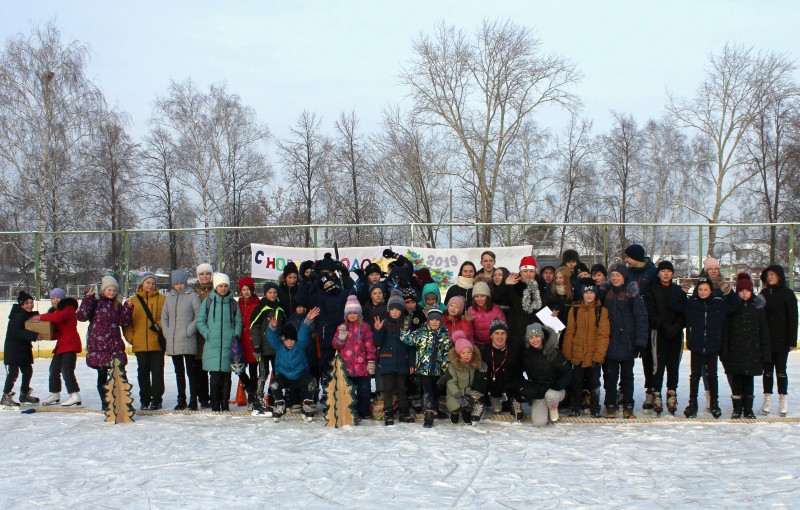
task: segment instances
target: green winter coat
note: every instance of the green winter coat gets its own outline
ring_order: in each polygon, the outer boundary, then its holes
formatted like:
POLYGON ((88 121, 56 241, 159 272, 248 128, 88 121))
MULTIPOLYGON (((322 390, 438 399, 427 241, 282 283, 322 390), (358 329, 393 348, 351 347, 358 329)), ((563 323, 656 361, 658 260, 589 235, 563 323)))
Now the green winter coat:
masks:
POLYGON ((487 365, 482 362, 480 351, 477 347, 473 346, 473 353, 472 360, 468 364, 461 361, 453 348, 448 353, 449 366, 446 375, 446 405, 449 412, 454 412, 465 406, 465 399, 469 397, 475 400, 482 398, 486 390, 486 383, 487 365))
POLYGON ((242 321, 238 305, 233 298, 230 292, 225 296, 218 295, 215 290, 202 302, 197 314, 197 328, 199 332, 205 339, 205 344, 202 357, 204 371, 212 371, 231 372, 231 349, 233 338, 241 336, 242 326, 242 321))
POLYGON ((437 303, 435 306, 439 308, 443 313, 446 309, 446 305, 442 303, 442 300, 440 290, 436 283, 429 283, 424 285, 422 290, 420 302, 419 300, 418 304, 421 310, 425 310, 427 306, 425 302, 425 297, 427 294, 434 293, 437 297, 437 303))

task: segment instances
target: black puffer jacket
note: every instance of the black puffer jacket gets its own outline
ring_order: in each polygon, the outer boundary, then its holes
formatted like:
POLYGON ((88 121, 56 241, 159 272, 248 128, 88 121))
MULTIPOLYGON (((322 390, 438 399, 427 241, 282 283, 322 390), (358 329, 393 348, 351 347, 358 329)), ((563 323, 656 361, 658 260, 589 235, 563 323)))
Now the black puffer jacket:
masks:
POLYGON ((687 299, 686 293, 677 285, 672 283, 666 287, 659 282, 655 282, 644 297, 651 330, 657 330, 660 338, 668 340, 683 339, 684 320, 683 315, 675 311, 675 308, 683 308, 684 304, 687 299))
POLYGON ((720 355, 726 374, 733 375, 741 375, 758 376, 763 374, 763 363, 771 360, 771 347, 766 316, 764 311, 765 299, 760 295, 752 297, 747 301, 740 301, 736 304, 734 313, 728 316, 725 324, 722 347, 720 355))
POLYGON ((787 288, 785 275, 783 267, 778 265, 770 265, 762 272, 761 279, 763 286, 761 294, 766 300, 765 312, 769 328, 772 352, 788 352, 790 348, 797 347, 798 319, 798 303, 794 292, 787 288), (779 276, 780 280, 778 284, 770 287, 767 282, 767 274, 771 270, 779 276))
POLYGON ((33 364, 32 342, 36 340, 37 333, 25 329, 25 321, 40 313, 36 312, 26 312, 19 304, 15 303, 12 307, 8 319, 8 325, 4 348, 4 363, 7 365, 26 365, 33 364))
POLYGON ((566 389, 570 385, 572 378, 572 366, 557 347, 558 337, 551 329, 544 327, 545 337, 542 349, 534 349, 527 340, 522 355, 522 364, 528 380, 521 383, 520 394, 527 400, 536 400, 545 398, 545 393, 550 389, 558 391, 566 389))

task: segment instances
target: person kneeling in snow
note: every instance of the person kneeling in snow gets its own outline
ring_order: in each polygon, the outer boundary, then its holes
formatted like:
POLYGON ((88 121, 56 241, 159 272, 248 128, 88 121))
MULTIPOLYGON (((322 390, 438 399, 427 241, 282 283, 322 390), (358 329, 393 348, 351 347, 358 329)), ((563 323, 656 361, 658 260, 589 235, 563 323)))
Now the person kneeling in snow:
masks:
POLYGON ((267 340, 275 353, 274 377, 270 387, 275 399, 275 405, 272 412, 272 417, 279 418, 285 414, 286 408, 285 393, 294 389, 301 391, 303 400, 302 409, 304 417, 309 421, 314 415, 313 393, 316 389, 316 380, 310 371, 306 351, 311 339, 311 325, 313 321, 320 313, 320 308, 313 308, 308 313, 302 323, 299 333, 292 324, 284 325, 279 335, 277 330, 278 320, 274 315, 270 320, 266 335, 267 340))
POLYGON ((524 399, 531 401, 532 408, 531 417, 534 426, 542 427, 548 423, 548 412, 550 421, 555 422, 559 418, 558 405, 565 397, 565 390, 571 382, 572 374, 571 365, 557 348, 558 335, 548 328, 546 338, 542 325, 535 323, 528 326, 526 332, 527 342, 523 350, 522 359, 523 367, 527 376, 527 381, 522 382, 519 392, 524 399))
POLYGON ((460 413, 463 417, 464 424, 477 425, 483 413, 484 406, 482 400, 486 390, 486 381, 487 365, 483 363, 479 349, 470 342, 463 331, 454 331, 452 338, 455 346, 448 352, 449 365, 446 375, 446 404, 452 423, 457 425, 460 413))

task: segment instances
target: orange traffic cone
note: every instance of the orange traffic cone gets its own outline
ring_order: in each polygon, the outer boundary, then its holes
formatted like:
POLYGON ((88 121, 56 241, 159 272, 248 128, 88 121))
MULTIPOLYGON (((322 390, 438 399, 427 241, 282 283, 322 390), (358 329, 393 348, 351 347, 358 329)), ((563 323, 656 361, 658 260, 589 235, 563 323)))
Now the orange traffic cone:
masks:
POLYGON ((234 403, 241 407, 246 407, 248 404, 247 399, 247 395, 243 384, 241 380, 239 380, 236 395, 234 400, 229 402, 233 404, 234 403))

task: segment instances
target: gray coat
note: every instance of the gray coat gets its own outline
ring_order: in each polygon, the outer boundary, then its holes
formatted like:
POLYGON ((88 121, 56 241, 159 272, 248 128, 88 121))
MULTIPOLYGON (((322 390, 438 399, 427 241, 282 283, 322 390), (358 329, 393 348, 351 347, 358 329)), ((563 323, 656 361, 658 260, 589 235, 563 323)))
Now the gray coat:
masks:
POLYGON ((197 355, 197 333, 196 316, 201 303, 200 297, 193 288, 187 287, 179 293, 173 289, 167 294, 165 303, 162 310, 161 319, 166 341, 166 353, 171 356, 182 355, 197 355))

